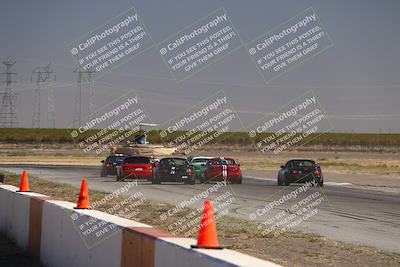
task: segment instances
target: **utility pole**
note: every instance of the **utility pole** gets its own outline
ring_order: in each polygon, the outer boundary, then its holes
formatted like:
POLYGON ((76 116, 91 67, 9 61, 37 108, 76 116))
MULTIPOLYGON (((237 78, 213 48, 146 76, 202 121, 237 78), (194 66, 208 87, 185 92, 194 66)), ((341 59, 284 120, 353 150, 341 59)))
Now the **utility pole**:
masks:
POLYGON ((2 81, 2 83, 5 83, 5 88, 3 93, 2 91, 2 99, 0 111, 0 127, 7 128, 12 128, 16 127, 18 123, 16 116, 16 96, 12 88, 12 84, 17 82, 12 80, 12 75, 16 75, 16 73, 11 72, 11 67, 17 62, 11 58, 9 58, 1 63, 5 64, 6 70, 4 73, 0 73, 1 75, 5 75, 5 81, 2 81))
POLYGON ((32 123, 32 128, 40 128, 41 110, 41 94, 42 84, 47 90, 47 124, 47 128, 55 128, 55 106, 54 93, 53 86, 49 83, 52 81, 52 77, 55 82, 55 75, 53 70, 51 67, 51 63, 44 66, 39 66, 32 71, 31 82, 35 74, 36 76, 36 86, 34 100, 34 107, 32 123))
POLYGON ((83 91, 84 87, 83 84, 87 84, 86 85, 88 92, 88 110, 89 114, 93 114, 95 106, 94 105, 94 93, 92 85, 92 75, 93 71, 87 70, 85 71, 79 68, 78 68, 73 71, 78 74, 77 87, 77 91, 75 97, 74 108, 74 112, 73 123, 74 127, 79 127, 80 122, 82 121, 83 109, 83 102, 82 100, 84 92, 83 91))

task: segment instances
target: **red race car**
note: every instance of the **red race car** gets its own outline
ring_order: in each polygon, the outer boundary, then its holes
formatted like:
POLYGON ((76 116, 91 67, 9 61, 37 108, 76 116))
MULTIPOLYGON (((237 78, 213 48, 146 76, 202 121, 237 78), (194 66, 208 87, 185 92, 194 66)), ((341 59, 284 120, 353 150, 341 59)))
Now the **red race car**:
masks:
POLYGON ((117 181, 121 181, 128 178, 137 179, 146 179, 149 181, 153 180, 154 169, 157 162, 151 157, 137 156, 133 156, 131 157, 126 157, 123 161, 120 168, 118 168, 117 177, 117 181))
POLYGON ((200 179, 201 183, 213 181, 221 181, 226 180, 232 183, 242 184, 242 175, 239 163, 238 165, 233 158, 216 157, 209 159, 203 170, 202 174, 200 179))

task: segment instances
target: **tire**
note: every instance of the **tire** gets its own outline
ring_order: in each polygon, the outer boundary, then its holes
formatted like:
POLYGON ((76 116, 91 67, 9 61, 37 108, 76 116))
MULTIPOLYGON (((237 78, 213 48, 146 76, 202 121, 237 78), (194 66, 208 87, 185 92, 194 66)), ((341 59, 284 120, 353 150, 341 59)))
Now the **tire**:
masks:
POLYGON ((283 186, 283 182, 281 178, 282 177, 278 175, 277 181, 277 185, 279 186, 283 186))
POLYGON ((285 176, 284 178, 284 184, 285 186, 289 186, 290 184, 290 183, 286 178, 285 176))
POLYGON ((236 184, 242 184, 242 176, 240 176, 239 180, 236 181, 236 184))
POLYGON ((192 178, 194 179, 189 180, 188 184, 193 185, 195 185, 195 178, 192 178))
POLYGON ((100 176, 101 174, 101 177, 107 177, 107 174, 102 168, 101 172, 100 176))
POLYGON ((157 179, 157 175, 154 175, 152 180, 152 184, 159 184, 158 177, 157 179))
POLYGON ((319 187, 323 187, 324 181, 323 179, 319 179, 321 180, 317 181, 319 187))

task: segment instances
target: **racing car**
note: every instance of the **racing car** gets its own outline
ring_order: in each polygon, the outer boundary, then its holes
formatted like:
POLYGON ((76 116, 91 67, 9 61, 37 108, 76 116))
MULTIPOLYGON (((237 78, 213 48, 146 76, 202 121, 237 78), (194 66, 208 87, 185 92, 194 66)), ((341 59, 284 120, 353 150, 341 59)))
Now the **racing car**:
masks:
POLYGON ((307 182, 314 181, 321 187, 323 186, 324 180, 323 174, 321 168, 315 161, 306 159, 292 159, 294 160, 289 160, 286 164, 281 166, 281 168, 278 172, 277 184, 280 186, 286 185, 287 186, 293 183, 303 183, 307 182))
POLYGON ((191 166, 185 158, 171 157, 169 158, 165 158, 161 159, 158 165, 155 169, 154 176, 152 182, 154 184, 159 184, 162 182, 182 182, 186 184, 195 184, 194 170, 192 164, 191 166))
POLYGON ((120 154, 114 154, 116 155, 111 155, 106 158, 106 159, 101 161, 102 165, 101 166, 101 177, 105 177, 108 175, 116 175, 117 173, 117 167, 120 166, 123 161, 125 157, 124 155, 120 154))
POLYGON ((221 181, 225 180, 233 183, 242 184, 242 173, 240 168, 240 164, 237 164, 236 161, 232 158, 219 157, 215 157, 208 160, 203 170, 200 180, 201 183, 207 183, 211 181, 221 181))
POLYGON ((201 177, 202 172, 208 160, 212 158, 213 157, 208 157, 198 156, 196 157, 192 157, 188 158, 188 160, 189 164, 193 166, 194 170, 195 178, 200 179, 201 177))
POLYGON ((117 170, 117 181, 121 181, 128 178, 139 179, 145 179, 149 181, 153 181, 153 172, 156 165, 157 165, 155 160, 153 157, 141 156, 129 156, 131 157, 126 157, 123 161, 121 165, 117 170))

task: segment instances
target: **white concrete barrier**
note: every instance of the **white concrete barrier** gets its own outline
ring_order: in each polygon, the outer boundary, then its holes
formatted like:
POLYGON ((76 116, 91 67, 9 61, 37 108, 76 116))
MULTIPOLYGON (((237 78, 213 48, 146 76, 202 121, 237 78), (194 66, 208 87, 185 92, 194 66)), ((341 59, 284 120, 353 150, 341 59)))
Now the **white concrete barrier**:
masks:
POLYGON ((94 210, 74 210, 75 204, 70 202, 50 200, 43 204, 41 252, 40 256, 42 261, 45 266, 61 266, 120 266, 121 259, 122 239, 122 230, 126 227, 150 227, 150 226, 125 219, 94 210), (82 221, 86 222, 93 218, 95 218, 114 223, 117 230, 111 235, 106 237, 106 240, 100 239, 90 247, 82 238, 81 233, 72 222, 71 215, 74 212, 79 212, 82 216, 82 221))
POLYGON ((159 267, 166 266, 183 266, 200 267, 223 266, 244 266, 261 267, 265 266, 278 267, 279 265, 240 253, 229 249, 219 250, 210 250, 206 249, 194 250, 189 247, 197 241, 189 238, 161 238, 156 241, 156 250, 160 253, 156 253, 155 266, 159 267))
POLYGON ((0 198, 0 215, 0 231, 9 235, 15 241, 18 246, 24 249, 28 247, 30 212, 30 201, 32 196, 40 197, 44 195, 33 193, 15 193, 19 188, 9 185, 1 185, 2 189, 6 189, 1 191, 0 198))
POLYGON ((75 203, 52 199, 50 197, 34 193, 16 193, 18 188, 8 185, 0 185, 0 231, 16 241, 17 245, 30 251, 40 259, 44 266, 54 267, 85 266, 127 267, 132 266, 167 267, 171 266, 200 267, 225 266, 241 266, 258 267, 271 266, 275 267, 279 265, 227 249, 219 250, 193 249, 189 246, 197 241, 192 239, 174 236, 145 224, 125 219, 94 210, 75 210, 75 203))

